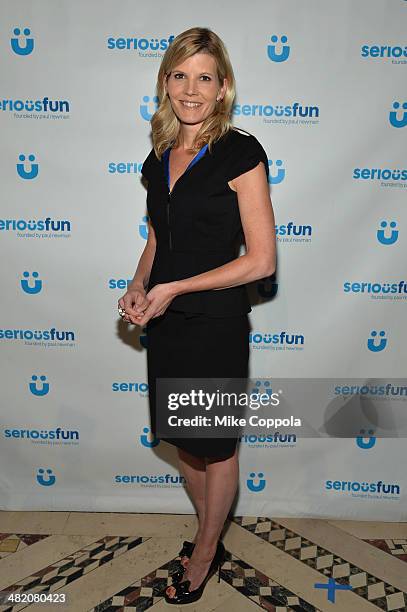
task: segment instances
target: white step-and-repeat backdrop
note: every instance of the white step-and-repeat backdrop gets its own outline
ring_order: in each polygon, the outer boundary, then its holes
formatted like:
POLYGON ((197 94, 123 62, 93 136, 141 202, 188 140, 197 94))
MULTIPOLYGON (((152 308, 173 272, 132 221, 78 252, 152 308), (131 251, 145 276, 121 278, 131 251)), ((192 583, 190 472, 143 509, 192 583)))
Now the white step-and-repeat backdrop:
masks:
MULTIPOLYGON (((64 2, 4 0, 0 10, 1 97, 1 278, 2 292, 0 336, 2 355, 0 458, 0 506, 2 510, 28 509, 190 513, 193 509, 178 472, 175 448, 149 436, 146 372, 146 333, 118 318, 117 302, 132 278, 146 239, 146 193, 139 170, 151 147, 149 121, 156 107, 155 86, 160 61, 171 40, 184 29, 197 25, 210 27, 225 40, 239 86, 233 122, 257 136, 269 156, 271 190, 278 235, 278 274, 254 288, 258 301, 251 315, 251 374, 257 381, 274 377, 383 379, 403 402, 403 391, 390 381, 406 374, 407 79, 407 2, 310 0, 207 2, 193 6, 188 2, 120 3, 72 0, 64 2)), ((241 442, 241 481, 235 514, 331 517, 406 521, 407 448, 403 437, 377 437, 369 421, 356 438, 303 439, 294 429, 289 435, 249 436, 241 442)))

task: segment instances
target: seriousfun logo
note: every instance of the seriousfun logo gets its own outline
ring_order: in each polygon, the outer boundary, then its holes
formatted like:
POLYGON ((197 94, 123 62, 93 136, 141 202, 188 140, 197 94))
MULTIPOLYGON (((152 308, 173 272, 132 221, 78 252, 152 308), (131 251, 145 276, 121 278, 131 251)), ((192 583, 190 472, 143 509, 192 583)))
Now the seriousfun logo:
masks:
POLYGON ((282 331, 276 334, 255 332, 251 332, 249 335, 249 342, 253 350, 303 350, 305 341, 303 334, 292 334, 282 331))
POLYGON ((54 328, 47 330, 43 330, 15 329, 0 329, 0 340, 23 340, 26 346, 45 346, 43 347, 58 346, 71 347, 75 346, 75 333, 72 331, 59 331, 54 328))
POLYGON ((141 169, 144 162, 135 163, 137 162, 108 162, 108 174, 130 174, 141 175, 141 169))
POLYGON ((24 101, 20 99, 4 98, 0 100, 0 110, 13 113, 14 118, 42 119, 69 119, 70 103, 66 100, 50 100, 46 95, 41 99, 34 100, 32 99, 27 99, 24 101))
POLYGON ((79 445, 79 430, 64 430, 59 427, 51 430, 43 429, 40 430, 36 429, 4 429, 3 434, 5 438, 12 438, 24 440, 28 440, 35 444, 56 445, 79 445))
POLYGON ((115 289, 126 290, 131 283, 133 279, 114 278, 110 278, 108 281, 108 288, 111 289, 115 289))
POLYGON ((138 393, 143 398, 147 397, 149 388, 147 382, 112 382, 112 391, 115 392, 127 393, 132 392, 138 393))
POLYGON ((120 484, 133 484, 141 486, 139 487, 156 488, 180 488, 185 486, 186 482, 185 478, 180 475, 163 474, 149 475, 144 474, 136 475, 123 475, 121 474, 114 477, 114 482, 120 484))
POLYGON ((346 397, 353 396, 358 396, 362 400, 366 399, 370 400, 375 399, 375 400, 380 399, 386 400, 390 397, 396 397, 405 400, 407 397, 407 386, 399 385, 395 385, 389 382, 384 384, 371 384, 367 383, 359 385, 352 384, 336 385, 334 388, 334 395, 346 397))
POLYGON ((0 231, 16 232, 17 237, 26 238, 70 238, 71 226, 71 222, 67 220, 55 220, 49 217, 36 220, 32 219, 28 220, 24 219, 0 219, 0 231))
POLYGON ((371 482, 328 480, 325 483, 325 489, 329 491, 338 491, 338 493, 345 493, 353 497, 362 498, 391 499, 398 500, 400 497, 400 485, 395 483, 391 484, 385 484, 383 481, 371 482))
POLYGON ((293 125, 298 124, 306 125, 307 124, 319 124, 319 107, 303 105, 297 102, 293 104, 280 105, 264 104, 235 104, 232 111, 234 116, 257 117, 263 117, 263 123, 276 123, 293 125))
POLYGON ((399 300, 405 300, 407 297, 407 285, 405 280, 401 280, 393 283, 383 282, 374 282, 358 281, 360 282, 345 281, 343 285, 343 292, 349 294, 355 294, 357 293, 367 295, 372 299, 399 300))
POLYGON ((167 38, 162 38, 160 39, 155 37, 147 38, 138 38, 121 36, 119 37, 109 37, 107 40, 107 47, 109 50, 138 51, 139 57, 155 57, 163 55, 158 51, 165 51, 169 46, 175 37, 174 35, 171 35, 167 38))
POLYGON ((296 225, 291 221, 287 224, 277 225, 275 226, 277 241, 283 243, 290 243, 294 242, 299 243, 311 243, 312 225, 296 225))
POLYGON ((278 431, 273 434, 245 434, 239 438, 242 444, 246 444, 250 448, 275 448, 279 447, 290 448, 294 448, 296 444, 297 440, 296 434, 280 434, 278 431))
POLYGON ((392 64, 407 64, 407 46, 374 45, 366 45, 361 46, 361 57, 365 58, 382 59, 390 59, 392 64))
POLYGON ((407 169, 372 168, 362 168, 358 167, 353 169, 352 179, 360 181, 373 181, 380 182, 380 187, 395 187, 403 189, 407 188, 407 169))

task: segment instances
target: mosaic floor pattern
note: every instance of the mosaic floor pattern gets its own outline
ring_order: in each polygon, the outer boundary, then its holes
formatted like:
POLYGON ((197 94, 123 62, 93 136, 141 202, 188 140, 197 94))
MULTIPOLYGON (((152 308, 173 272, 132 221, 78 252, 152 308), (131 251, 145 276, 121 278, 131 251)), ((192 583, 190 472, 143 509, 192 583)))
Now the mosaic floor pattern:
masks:
POLYGON ((235 612, 263 609, 272 612, 304 611, 358 612, 379 610, 407 612, 407 523, 401 524, 237 516, 229 524, 223 539, 227 552, 221 571, 221 582, 212 577, 200 601, 188 606, 169 606, 162 596, 180 562, 178 554, 184 539, 192 539, 195 529, 195 517, 188 515, 171 515, 63 512, 0 512, 0 590, 2 594, 0 610, 12 612, 26 608, 80 612, 181 610, 235 612), (62 603, 56 600, 64 597, 66 601, 62 603))

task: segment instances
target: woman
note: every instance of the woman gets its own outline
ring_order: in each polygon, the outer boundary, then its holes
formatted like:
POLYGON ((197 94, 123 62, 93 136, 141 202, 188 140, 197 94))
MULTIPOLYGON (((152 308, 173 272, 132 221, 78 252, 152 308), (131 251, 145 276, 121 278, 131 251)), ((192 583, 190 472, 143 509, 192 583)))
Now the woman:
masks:
MULTIPOLYGON (((165 52, 158 74, 157 91, 160 104, 151 121, 154 146, 143 164, 142 172, 148 181, 147 204, 150 219, 147 243, 127 292, 119 301, 119 311, 125 320, 141 327, 147 325, 148 346, 147 359, 152 434, 156 432, 157 421, 165 416, 156 401, 156 378, 244 378, 248 376, 249 340, 248 314, 251 310, 245 284, 271 275, 275 269, 275 224, 268 186, 268 159, 263 148, 254 136, 233 128, 230 120, 235 91, 233 70, 223 42, 209 29, 196 27, 179 34, 165 52), (244 238, 246 253, 239 257, 239 241, 244 238)), ((177 447, 180 469, 197 512, 199 526, 193 543, 185 542, 182 551, 182 569, 165 592, 166 602, 176 604, 189 603, 199 598, 207 581, 223 561, 224 549, 219 538, 237 490, 238 478, 237 437, 226 438, 161 438, 177 447)))

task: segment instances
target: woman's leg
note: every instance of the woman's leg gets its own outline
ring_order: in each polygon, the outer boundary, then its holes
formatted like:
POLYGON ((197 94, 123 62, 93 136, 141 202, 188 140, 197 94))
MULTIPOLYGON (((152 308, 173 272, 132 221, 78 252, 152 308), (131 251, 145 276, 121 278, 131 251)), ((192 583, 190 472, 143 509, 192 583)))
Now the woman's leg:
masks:
POLYGON ((236 446, 234 453, 226 459, 207 459, 206 476, 205 509, 205 520, 199 545, 203 548, 212 548, 215 552, 218 541, 237 491, 239 476, 238 447, 236 446))
POLYGON ((197 513, 198 521, 198 529, 193 541, 197 542, 202 532, 205 519, 205 501, 206 479, 206 465, 205 458, 195 456, 182 449, 178 448, 179 470, 181 474, 185 477, 187 485, 187 490, 191 497, 197 513))
MULTIPOLYGON (((190 590, 193 590, 199 586, 206 575, 216 551, 217 543, 237 491, 239 471, 238 456, 237 446, 234 454, 226 459, 207 459, 206 476, 205 499, 204 521, 200 535, 182 580, 191 580, 190 590)), ((171 598, 175 593, 175 588, 171 586, 166 591, 171 598)))

